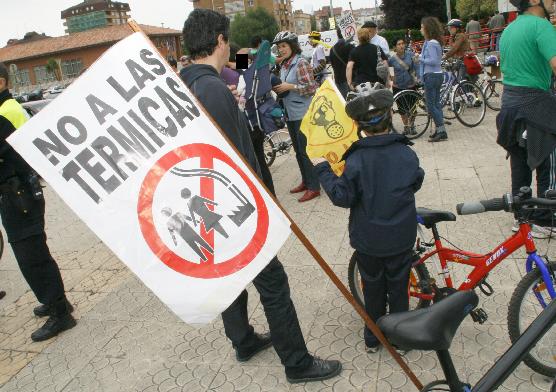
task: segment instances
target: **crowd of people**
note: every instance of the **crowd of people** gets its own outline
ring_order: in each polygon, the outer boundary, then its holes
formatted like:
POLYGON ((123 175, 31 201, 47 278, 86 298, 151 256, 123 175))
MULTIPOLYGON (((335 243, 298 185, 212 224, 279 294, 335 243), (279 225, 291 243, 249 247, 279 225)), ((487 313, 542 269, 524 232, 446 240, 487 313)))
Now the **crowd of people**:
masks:
MULTIPOLYGON (((357 31, 358 45, 354 46, 341 37, 331 49, 330 58, 337 87, 347 100, 346 112, 355 121, 362 136, 344 154, 345 170, 341 176, 336 176, 324 158, 310 160, 306 153, 307 139, 299 128, 319 84, 319 77, 327 64, 318 31, 310 34, 314 51, 311 60, 302 57, 297 35, 288 31, 279 32, 272 42, 278 49, 265 66, 267 81, 281 105, 301 175, 301 182, 291 189, 291 193, 303 193, 298 202, 305 202, 319 196, 321 185, 334 205, 350 209, 349 236, 362 277, 366 311, 375 321, 389 310, 395 312, 408 310, 408 281, 417 226, 415 194, 420 188, 425 174, 405 135, 389 133, 394 93, 424 84, 426 103, 435 125, 430 142, 442 141, 448 138, 439 99, 443 78, 441 61, 451 58, 459 59, 473 48, 464 32, 477 33, 476 24, 452 20, 447 24, 451 34, 445 44, 442 24, 435 17, 424 17, 420 26, 425 40, 419 55, 410 51, 411 31, 396 42, 392 53, 384 37, 378 36, 376 23, 367 22, 357 31), (388 71, 389 66, 395 70, 392 78, 388 71)), ((556 32, 547 19, 554 10, 553 0, 511 0, 521 14, 495 41, 500 46, 504 85, 502 109, 497 119, 498 143, 508 151, 511 164, 512 192, 531 185, 532 171, 536 171, 538 197, 555 185, 556 99, 550 89, 552 75, 556 70, 556 32)), ((73 308, 66 298, 60 272, 48 249, 44 227, 45 202, 42 193, 33 192, 33 171, 4 139, 28 120, 22 108, 11 96, 8 89, 8 69, 0 64, 0 127, 2 138, 0 152, 0 214, 11 246, 22 273, 41 305, 33 310, 38 317, 49 316, 48 321, 31 336, 34 341, 46 340, 77 324, 71 314, 73 308)), ((272 176, 265 163, 262 147, 263 124, 249 119, 250 101, 258 97, 246 92, 249 74, 238 69, 235 53, 246 54, 252 65, 262 47, 261 37, 254 37, 251 49, 232 48, 230 42, 230 20, 223 15, 207 9, 196 9, 188 16, 182 31, 188 55, 180 58, 181 78, 270 191, 274 193, 272 176)), ((273 345, 284 367, 288 381, 294 383, 329 379, 339 374, 343 366, 336 360, 323 360, 308 352, 291 297, 287 275, 278 258, 274 258, 252 282, 260 295, 270 333, 257 333, 249 322, 247 309, 248 295, 246 290, 221 314, 226 335, 234 347, 238 361, 247 361, 260 351, 273 345)), ((536 235, 551 235, 553 216, 539 213, 532 220, 536 235)), ((370 330, 365 329, 364 338, 369 353, 378 352, 380 344, 370 330)), ((404 133, 415 132, 407 121, 404 133)), ((500 17, 491 20, 493 26, 500 26, 500 17)), ((459 75, 466 77, 463 66, 459 75)))

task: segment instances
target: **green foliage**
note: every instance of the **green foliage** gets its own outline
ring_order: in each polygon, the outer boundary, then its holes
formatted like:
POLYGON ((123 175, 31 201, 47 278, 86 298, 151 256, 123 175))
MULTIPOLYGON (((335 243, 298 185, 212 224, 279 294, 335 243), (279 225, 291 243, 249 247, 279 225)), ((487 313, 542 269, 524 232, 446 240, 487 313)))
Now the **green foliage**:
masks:
POLYGON ((245 16, 238 14, 235 17, 230 27, 230 31, 231 41, 242 47, 249 47, 252 37, 258 35, 267 40, 272 41, 279 30, 277 22, 272 15, 262 8, 259 7, 253 10, 248 10, 245 16))
POLYGON ((59 65, 57 61, 53 58, 49 58, 46 64, 46 68, 47 72, 54 74, 56 80, 60 81, 61 79, 61 74, 59 65))
MULTIPOLYGON (((403 30, 384 30, 380 31, 380 35, 386 39, 388 43, 390 48, 394 47, 398 39, 404 39, 406 31, 404 28, 403 30)), ((424 39, 419 29, 411 29, 411 36, 413 41, 420 41, 424 40, 424 39)))
POLYGON ((420 28, 421 19, 426 16, 436 16, 442 21, 446 21, 446 4, 445 0, 383 0, 381 6, 385 14, 385 24, 387 28, 392 29, 415 28, 420 28))
POLYGON ((315 31, 317 30, 317 26, 316 17, 313 15, 310 16, 311 31, 315 31))
POLYGON ((326 31, 330 30, 330 24, 328 19, 323 19, 321 23, 321 27, 320 31, 326 31))
POLYGON ((497 0, 457 0, 455 8, 461 19, 469 20, 472 15, 476 15, 480 18, 486 17, 492 15, 497 9, 497 0))

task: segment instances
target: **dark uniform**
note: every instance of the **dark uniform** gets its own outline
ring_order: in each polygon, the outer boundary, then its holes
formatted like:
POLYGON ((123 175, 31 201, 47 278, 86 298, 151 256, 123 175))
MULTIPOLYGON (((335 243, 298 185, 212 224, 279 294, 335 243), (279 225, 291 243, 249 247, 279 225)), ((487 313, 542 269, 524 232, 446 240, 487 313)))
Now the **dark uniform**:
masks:
MULTIPOLYGON (((24 109, 12 97, 7 89, 0 93, 0 214, 7 236, 21 271, 23 275, 39 302, 45 305, 39 309, 37 314, 42 312, 53 316, 54 320, 50 322, 48 330, 38 335, 33 334, 33 340, 42 340, 53 336, 65 328, 59 330, 52 335, 53 330, 57 330, 57 325, 52 326, 56 319, 64 319, 63 325, 67 325, 70 308, 65 296, 63 283, 58 266, 52 257, 46 244, 45 223, 45 202, 41 192, 34 194, 30 179, 34 173, 32 169, 14 149, 6 142, 6 138, 27 121, 28 117, 24 109)), ((75 325, 75 321, 71 318, 69 323, 75 325)))

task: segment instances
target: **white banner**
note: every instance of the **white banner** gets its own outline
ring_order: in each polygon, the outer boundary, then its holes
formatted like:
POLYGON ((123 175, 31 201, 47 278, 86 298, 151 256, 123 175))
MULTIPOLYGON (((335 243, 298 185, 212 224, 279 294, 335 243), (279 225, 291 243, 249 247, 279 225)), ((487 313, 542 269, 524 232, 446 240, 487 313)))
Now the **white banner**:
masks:
POLYGON ((183 320, 193 324, 210 322, 227 307, 276 254, 290 233, 289 221, 205 114, 196 99, 142 33, 135 33, 112 47, 60 96, 7 140, 102 240, 151 290, 183 320))
POLYGON ((357 28, 355 19, 353 17, 351 10, 347 10, 342 12, 341 16, 337 19, 337 25, 341 30, 343 38, 347 41, 351 38, 356 36, 356 32, 357 28))
POLYGON ((498 11, 501 13, 508 12, 512 12, 517 11, 517 8, 516 8, 511 4, 509 0, 498 0, 498 11))
MULTIPOLYGON (((330 52, 330 48, 338 41, 337 34, 335 30, 330 30, 321 32, 321 40, 324 44, 325 52, 326 56, 329 56, 330 52)), ((309 43, 308 34, 298 36, 298 40, 300 47, 302 51, 302 56, 308 59, 312 58, 312 54, 314 49, 309 43)))

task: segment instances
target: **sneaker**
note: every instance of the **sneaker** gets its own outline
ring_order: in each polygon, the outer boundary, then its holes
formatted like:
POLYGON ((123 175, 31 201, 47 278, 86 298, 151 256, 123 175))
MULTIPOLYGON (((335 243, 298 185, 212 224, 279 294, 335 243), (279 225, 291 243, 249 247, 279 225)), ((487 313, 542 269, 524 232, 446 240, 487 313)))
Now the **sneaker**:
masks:
POLYGON ((512 232, 516 232, 519 231, 519 224, 517 220, 514 220, 514 222, 512 228, 511 227, 512 232))
POLYGON ((336 376, 341 373, 342 367, 340 362, 336 360, 324 360, 317 357, 313 357, 312 362, 308 368, 300 371, 286 369, 286 377, 288 382, 293 383, 297 383, 327 380, 336 376))
POLYGON ((366 352, 371 354, 375 354, 376 353, 380 350, 381 346, 379 343, 378 345, 374 346, 366 346, 366 352))
MULTIPOLYGON (((51 314, 51 310, 49 305, 47 305, 43 304, 34 308, 33 311, 34 314, 39 317, 45 317, 51 314)), ((74 309, 74 308, 70 303, 66 301, 69 313, 73 313, 74 309)))
POLYGON ((272 346, 272 342, 270 333, 260 334, 255 333, 253 338, 250 344, 245 347, 241 349, 235 348, 236 354, 236 358, 238 362, 245 362, 249 360, 258 353, 262 351, 271 346, 272 346))
POLYGON ((6 296, 6 292, 4 291, 0 291, 0 299, 4 298, 6 296))
POLYGON ((436 142, 445 141, 449 138, 448 137, 446 132, 437 132, 433 137, 429 138, 429 142, 436 142))
POLYGON ((548 238, 552 236, 552 229, 549 227, 545 227, 534 224, 532 224, 531 227, 531 233, 534 238, 539 239, 544 239, 548 238))
POLYGON ((55 336, 64 331, 72 328, 76 325, 76 321, 71 314, 67 314, 62 316, 50 316, 44 325, 31 334, 31 339, 36 342, 47 340, 55 336))
POLYGON ((412 125, 411 127, 410 125, 409 134, 410 135, 417 135, 417 133, 416 129, 414 125, 412 125))

